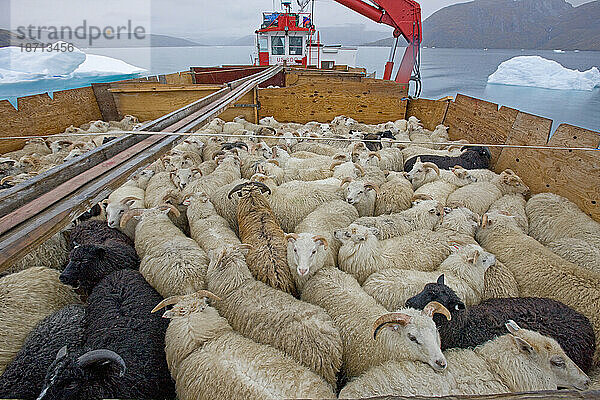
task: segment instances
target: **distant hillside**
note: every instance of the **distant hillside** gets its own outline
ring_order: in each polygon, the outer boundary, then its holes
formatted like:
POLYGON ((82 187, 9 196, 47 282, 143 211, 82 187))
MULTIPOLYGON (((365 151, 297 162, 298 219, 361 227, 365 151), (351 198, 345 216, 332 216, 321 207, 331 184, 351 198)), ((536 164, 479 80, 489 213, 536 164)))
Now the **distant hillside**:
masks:
POLYGON ((1 29, 0 30, 0 47, 14 46, 18 46, 22 44, 30 43, 34 43, 36 41, 27 40, 23 40, 18 38, 17 35, 7 30, 1 29))
MULTIPOLYGON (((147 38, 144 40, 109 40, 101 38, 94 40, 93 47, 99 48, 112 47, 145 47, 149 45, 152 47, 180 47, 201 46, 203 45, 186 39, 165 35, 155 34, 149 34, 149 43, 147 38)), ((19 39, 16 33, 0 29, 0 47, 13 46, 18 46, 21 44, 37 42, 35 40, 19 39)), ((79 48, 84 48, 89 47, 88 39, 79 39, 72 37, 73 38, 64 40, 79 48)), ((56 42, 56 39, 49 39, 45 37, 49 32, 42 31, 42 37, 41 42, 48 43, 56 42)))
MULTIPOLYGON (((476 0, 471 2, 451 5, 438 11, 425 20, 423 24, 423 45, 429 47, 466 48, 503 48, 600 50, 600 0, 574 7, 564 0, 476 0)), ((366 44, 372 46, 390 46, 393 40, 389 38, 366 44)))

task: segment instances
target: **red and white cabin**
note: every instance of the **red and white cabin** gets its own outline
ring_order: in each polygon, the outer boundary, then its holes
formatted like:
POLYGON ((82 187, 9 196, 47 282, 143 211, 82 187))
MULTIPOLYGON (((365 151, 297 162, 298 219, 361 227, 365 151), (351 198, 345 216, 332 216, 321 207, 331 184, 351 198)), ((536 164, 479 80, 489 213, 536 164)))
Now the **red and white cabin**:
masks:
POLYGON ((316 31, 313 21, 313 14, 299 12, 295 13, 291 12, 291 0, 282 0, 281 4, 285 11, 263 13, 263 21, 260 29, 256 31, 256 51, 254 59, 255 65, 267 66, 269 65, 310 66, 325 69, 332 69, 337 65, 346 65, 350 67, 356 67, 357 48, 346 47, 339 45, 329 46, 323 45, 320 41, 320 33, 316 31))

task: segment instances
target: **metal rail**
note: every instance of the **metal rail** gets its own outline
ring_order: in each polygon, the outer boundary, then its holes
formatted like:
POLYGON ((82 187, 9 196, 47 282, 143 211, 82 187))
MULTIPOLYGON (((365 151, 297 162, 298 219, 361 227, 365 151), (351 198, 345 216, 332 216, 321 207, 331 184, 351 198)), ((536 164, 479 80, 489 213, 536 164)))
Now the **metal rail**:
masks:
MULTIPOLYGON (((168 151, 185 136, 153 134, 129 134, 95 149, 78 158, 56 167, 0 194, 0 272, 5 270, 31 250, 65 227, 76 217, 104 198, 127 180, 132 173, 150 164, 168 151)), ((247 93, 282 70, 282 66, 275 66, 259 73, 230 82, 222 89, 182 108, 143 125, 139 130, 144 131, 172 133, 193 131, 217 116, 247 93)))

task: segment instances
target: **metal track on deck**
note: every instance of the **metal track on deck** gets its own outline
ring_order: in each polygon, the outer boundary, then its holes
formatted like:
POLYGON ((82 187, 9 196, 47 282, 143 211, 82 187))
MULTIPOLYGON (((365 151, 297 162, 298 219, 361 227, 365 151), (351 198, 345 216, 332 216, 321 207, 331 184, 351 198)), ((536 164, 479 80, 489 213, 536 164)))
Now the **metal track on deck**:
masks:
MULTIPOLYGON (((150 164, 171 149, 183 137, 176 135, 127 135, 98 147, 82 156, 54 168, 10 189, 0 193, 0 273, 31 250, 68 225, 73 219, 106 197, 115 189, 124 183, 133 172, 150 164)), ((144 124, 139 130, 161 132, 191 132, 208 122, 260 84, 282 71, 282 66, 275 66, 261 72, 230 82, 221 90, 157 119, 144 124)))

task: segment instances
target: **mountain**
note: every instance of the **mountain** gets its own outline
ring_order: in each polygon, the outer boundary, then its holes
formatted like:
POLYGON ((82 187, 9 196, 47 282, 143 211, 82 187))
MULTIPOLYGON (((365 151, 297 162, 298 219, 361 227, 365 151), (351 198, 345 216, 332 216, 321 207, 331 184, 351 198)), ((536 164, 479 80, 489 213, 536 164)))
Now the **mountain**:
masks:
POLYGON ((32 43, 36 43, 36 40, 19 39, 16 34, 8 30, 0 29, 0 47, 14 46, 18 46, 22 44, 32 43))
MULTIPOLYGON (((123 39, 118 41, 116 39, 108 40, 102 37, 93 41, 93 47, 97 48, 116 47, 120 48, 143 47, 151 46, 152 47, 180 47, 201 46, 203 45, 186 39, 166 35, 154 34, 147 34, 143 40, 138 40, 134 39, 128 40, 123 32, 123 39)), ((26 39, 20 39, 18 35, 10 31, 6 30, 0 29, 0 47, 13 46, 19 46, 20 44, 41 42, 46 43, 52 43, 58 40, 55 36, 49 37, 49 31, 42 31, 39 40, 26 39)), ((64 36, 64 41, 71 43, 76 47, 81 48, 91 47, 87 39, 79 39, 73 36, 70 39, 66 32, 64 36)))
MULTIPOLYGON (((423 22, 423 46, 454 48, 503 48, 600 50, 600 1, 595 1, 575 7, 563 0, 477 0, 470 2, 451 5, 439 10, 423 22)), ((366 43, 372 46, 391 46, 392 39, 366 43)))

